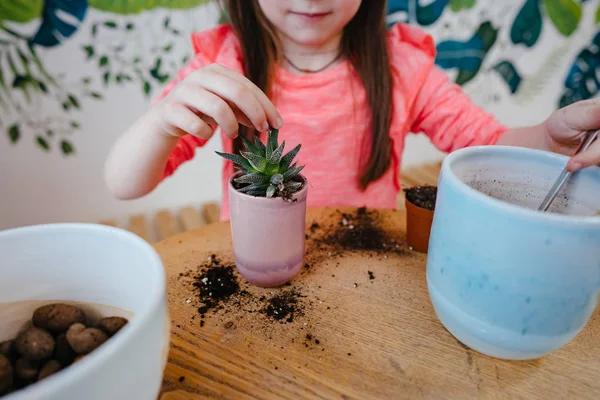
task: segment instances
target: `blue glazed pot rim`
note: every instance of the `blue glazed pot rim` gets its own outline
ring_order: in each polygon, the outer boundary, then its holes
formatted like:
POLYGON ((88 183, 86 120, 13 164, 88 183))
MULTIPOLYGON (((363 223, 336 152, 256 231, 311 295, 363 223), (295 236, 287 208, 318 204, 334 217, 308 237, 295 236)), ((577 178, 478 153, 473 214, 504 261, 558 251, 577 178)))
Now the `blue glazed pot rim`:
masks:
MULTIPOLYGON (((600 224, 600 216, 577 216, 545 212, 541 212, 503 201, 489 196, 471 187, 464 182, 453 172, 452 167, 453 163, 470 156, 477 154, 491 155, 496 154, 520 154, 524 156, 559 160, 565 164, 568 162, 569 157, 546 151, 513 146, 491 145, 485 146, 477 146, 469 147, 457 150, 447 155, 442 164, 442 171, 443 179, 453 186, 457 186, 468 196, 475 200, 484 203, 508 213, 526 218, 541 220, 547 222, 568 223, 578 225, 591 225, 595 226, 600 224)), ((595 166, 590 168, 596 168, 600 169, 600 167, 595 166)))

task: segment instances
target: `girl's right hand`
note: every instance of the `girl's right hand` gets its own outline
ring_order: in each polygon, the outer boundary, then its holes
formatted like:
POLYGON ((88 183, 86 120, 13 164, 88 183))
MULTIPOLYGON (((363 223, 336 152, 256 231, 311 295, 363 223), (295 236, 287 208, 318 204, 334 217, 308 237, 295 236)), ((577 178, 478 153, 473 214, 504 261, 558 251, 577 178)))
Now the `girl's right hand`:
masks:
POLYGON ((244 76, 232 70, 217 64, 212 64, 197 70, 185 78, 162 99, 153 106, 152 112, 164 134, 178 137, 188 134, 204 139, 210 138, 214 132, 213 127, 220 126, 224 133, 231 138, 237 137, 239 124, 255 128, 260 132, 268 130, 270 126, 276 129, 281 128, 282 122, 280 114, 265 94, 260 89, 244 76))

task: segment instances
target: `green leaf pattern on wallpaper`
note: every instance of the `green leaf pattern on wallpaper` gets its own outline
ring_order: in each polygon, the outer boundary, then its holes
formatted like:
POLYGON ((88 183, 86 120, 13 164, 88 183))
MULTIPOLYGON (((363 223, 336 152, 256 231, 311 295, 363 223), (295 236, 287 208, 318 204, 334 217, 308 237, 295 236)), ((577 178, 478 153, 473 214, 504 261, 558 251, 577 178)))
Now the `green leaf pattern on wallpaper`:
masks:
POLYGON ((570 36, 577 28, 582 16, 582 6, 573 0, 544 0, 544 5, 550 19, 558 31, 565 36, 570 36))
POLYGON ((450 3, 452 11, 457 12, 463 9, 469 9, 475 6, 476 2, 476 0, 450 0, 450 3))
MULTIPOLYGON (((522 95, 521 91, 529 91, 519 99, 531 98, 533 93, 543 90, 543 83, 547 83, 562 66, 557 60, 566 56, 569 50, 558 43, 554 49, 547 50, 537 74, 528 75, 521 72, 519 60, 524 52, 538 50, 536 46, 545 30, 552 29, 566 41, 580 30, 585 8, 587 12, 595 14, 594 23, 600 25, 600 6, 597 0, 502 0, 477 7, 478 2, 474 0, 436 0, 430 1, 408 0, 388 0, 391 14, 388 18, 388 26, 400 22, 418 24, 426 30, 435 32, 444 39, 438 39, 436 65, 454 74, 454 81, 463 86, 482 74, 494 73, 505 82, 508 95, 522 95), (467 39, 448 36, 448 28, 453 20, 459 20, 456 24, 462 32, 465 28, 464 21, 470 21, 473 33, 467 39), (502 17, 505 11, 497 12, 503 5, 515 11, 512 21, 502 17), (487 16, 487 9, 494 7, 497 15, 487 16), (488 62, 489 52, 496 52, 495 58, 488 62), (470 18, 465 19, 455 17, 467 13, 470 18), (471 24, 479 17, 478 25, 471 24)), ((600 57, 593 42, 577 56, 564 81, 565 93, 557 95, 556 106, 563 106, 579 99, 585 99, 596 95, 600 86, 597 80, 591 80, 592 76, 600 76, 600 57)), ((584 27, 586 32, 593 32, 597 26, 584 27)), ((562 65, 570 63, 565 58, 562 65)))
POLYGON ((483 22, 479 27, 472 37, 466 41, 447 40, 442 42, 437 45, 437 55, 436 62, 440 67, 448 69, 453 68, 458 69, 458 74, 455 81, 460 85, 464 85, 476 76, 481 67, 483 60, 496 41, 497 35, 497 31, 490 22, 483 22))
POLYGON ((510 37, 513 44, 522 44, 528 47, 532 47, 537 42, 542 30, 542 17, 539 0, 526 0, 513 22, 510 31, 510 37))
MULTIPOLYGON (((83 111, 92 108, 95 102, 105 101, 109 89, 130 90, 147 99, 173 77, 192 54, 187 34, 196 30, 191 13, 206 10, 201 6, 215 0, 0 0, 0 145, 16 146, 28 140, 42 151, 70 156, 77 153, 77 139, 85 125, 82 119, 83 111), (70 74, 68 66, 48 68, 45 57, 71 41, 78 44, 68 58, 78 57, 85 67, 83 76, 70 74), (48 117, 40 116, 40 108, 50 108, 48 117)), ((418 25, 436 37, 436 64, 448 72, 457 84, 473 86, 494 75, 502 86, 495 88, 515 100, 534 99, 549 82, 559 79, 563 84, 562 93, 556 93, 556 107, 597 95, 600 87, 600 40, 595 33, 600 27, 600 0, 388 0, 388 27, 400 22, 418 25), (541 51, 539 68, 533 72, 521 62, 522 54, 541 51), (539 44, 546 35, 555 35, 556 44, 553 49, 540 50, 539 44), (566 59, 572 37, 580 48, 573 59, 566 59), (566 64, 569 69, 565 76, 558 76, 566 64)), ((222 16, 216 23, 227 19, 222 16)))
MULTIPOLYGON (((177 43, 186 42, 183 35, 193 31, 194 27, 171 23, 170 12, 195 8, 211 0, 0 0, 0 132, 8 143, 16 146, 24 140, 31 140, 43 152, 56 151, 68 156, 76 153, 74 133, 81 129, 81 110, 91 102, 105 99, 105 91, 111 86, 123 87, 131 85, 148 98, 154 89, 163 86, 189 58, 190 54, 176 58, 171 56, 177 43), (59 47, 78 33, 86 40, 80 50, 82 62, 87 63, 90 73, 75 81, 65 73, 49 70, 45 65, 43 53, 59 47), (49 117, 40 117, 40 103, 63 112, 53 111, 49 117), (156 37, 148 44, 148 29, 154 30, 156 37), (90 9, 96 11, 92 21, 88 17, 90 9), (162 16, 151 10, 163 8, 162 16), (140 14, 148 10, 146 17, 140 14), (11 121, 7 116, 15 116, 11 121)), ((182 43, 187 50, 190 44, 182 43)))
POLYGON ((178 9, 189 9, 206 3, 211 0, 88 0, 89 6, 95 9, 123 15, 137 14, 143 11, 157 8, 178 9))
POLYGON ((0 21, 11 21, 21 23, 25 23, 31 21, 40 17, 42 13, 42 9, 44 5, 44 0, 2 0, 0 3, 0 21))

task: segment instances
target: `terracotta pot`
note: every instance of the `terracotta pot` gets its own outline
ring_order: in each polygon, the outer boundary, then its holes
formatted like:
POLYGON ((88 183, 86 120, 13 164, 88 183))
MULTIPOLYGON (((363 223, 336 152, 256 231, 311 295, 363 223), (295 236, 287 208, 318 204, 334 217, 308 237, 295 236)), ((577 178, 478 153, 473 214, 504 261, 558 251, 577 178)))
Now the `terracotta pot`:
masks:
POLYGON ((419 252, 427 253, 428 249, 431 228, 434 214, 434 210, 428 210, 415 205, 405 198, 405 203, 407 214, 407 241, 410 247, 419 252))
POLYGON ((297 202, 291 203, 279 198, 269 198, 252 196, 238 192, 233 185, 233 179, 242 173, 237 173, 229 180, 229 188, 230 216, 235 263, 239 273, 249 282, 260 287, 276 287, 288 282, 296 276, 304 264, 305 244, 306 204, 308 186, 305 176, 298 175, 304 184, 301 190, 293 194, 297 202))

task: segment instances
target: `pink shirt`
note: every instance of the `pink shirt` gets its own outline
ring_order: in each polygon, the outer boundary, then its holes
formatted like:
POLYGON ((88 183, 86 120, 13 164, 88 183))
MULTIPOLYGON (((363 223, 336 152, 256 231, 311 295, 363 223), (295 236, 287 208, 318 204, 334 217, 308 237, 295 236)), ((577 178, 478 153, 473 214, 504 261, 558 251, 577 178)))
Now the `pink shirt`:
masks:
MULTIPOLYGON (((288 150, 302 142, 302 148, 297 158, 299 165, 306 165, 303 173, 309 181, 308 206, 364 206, 378 208, 395 208, 399 189, 399 168, 406 135, 411 132, 422 132, 429 136, 435 146, 446 153, 469 146, 494 144, 506 128, 481 108, 473 104, 465 93, 434 65, 435 46, 432 38, 421 30, 409 25, 395 24, 388 33, 393 81, 393 113, 390 132, 393 147, 391 168, 379 179, 362 192, 357 184, 361 163, 369 154, 362 146, 364 135, 370 135, 369 118, 370 114, 364 88, 348 62, 341 63, 320 73, 299 76, 278 67, 274 83, 272 100, 283 117, 284 123, 279 135, 280 141, 285 139, 288 150)), ((230 27, 222 25, 191 36, 195 56, 178 74, 177 78, 166 86, 162 98, 180 81, 195 70, 212 62, 243 73, 242 57, 239 43, 230 27)), ((169 159, 164 176, 169 176, 184 162, 193 158, 196 148, 207 142, 189 135, 180 138, 169 159)), ((234 171, 232 162, 226 161, 223 166, 221 219, 229 219, 228 179, 234 171)), ((232 141, 221 134, 224 152, 232 152, 232 141)), ((204 154, 208 162, 222 162, 218 154, 204 154)))

